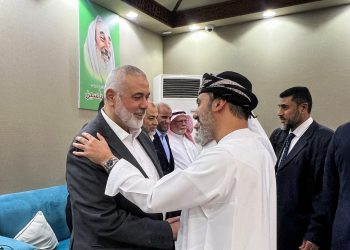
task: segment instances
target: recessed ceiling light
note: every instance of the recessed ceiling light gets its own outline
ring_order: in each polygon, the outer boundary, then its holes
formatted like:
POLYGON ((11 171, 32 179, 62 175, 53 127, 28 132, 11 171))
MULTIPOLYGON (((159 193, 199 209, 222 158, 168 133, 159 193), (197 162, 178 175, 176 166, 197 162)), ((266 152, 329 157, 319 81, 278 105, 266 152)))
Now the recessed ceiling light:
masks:
POLYGON ((190 31, 195 31, 200 29, 201 28, 197 25, 190 25, 189 28, 190 31))
POLYGON ((272 10, 267 10, 263 12, 263 17, 266 18, 270 18, 275 16, 276 14, 276 12, 272 10))
POLYGON ((131 11, 127 13, 126 16, 131 19, 133 19, 137 18, 138 14, 132 11, 131 11))
POLYGON ((164 31, 163 30, 162 35, 168 35, 173 33, 170 31, 164 31))

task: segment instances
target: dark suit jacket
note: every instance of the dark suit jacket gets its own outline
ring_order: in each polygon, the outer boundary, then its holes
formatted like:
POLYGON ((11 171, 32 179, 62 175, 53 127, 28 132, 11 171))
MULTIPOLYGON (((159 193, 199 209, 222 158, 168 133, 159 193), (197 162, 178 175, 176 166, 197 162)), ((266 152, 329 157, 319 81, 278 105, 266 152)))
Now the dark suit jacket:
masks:
MULTIPOLYGON (((162 214, 147 214, 143 212, 135 205, 124 198, 121 194, 111 197, 104 195, 104 192, 108 176, 104 169, 88 160, 86 157, 77 157, 72 154, 74 148, 70 147, 67 157, 67 166, 66 173, 67 183, 72 209, 72 214, 73 230, 71 240, 71 245, 72 249, 84 250, 89 249, 115 249, 122 250, 131 249, 135 250, 168 249, 172 249, 173 245, 172 234, 171 228, 167 222, 162 221, 162 214)), ((147 177, 145 173, 133 156, 108 125, 100 112, 97 117, 83 128, 79 133, 80 134, 84 131, 96 136, 97 131, 103 135, 108 143, 112 151, 117 157, 126 159, 139 169, 142 174, 147 177)), ((142 132, 138 137, 138 140, 154 163, 160 176, 163 175, 159 165, 151 143, 146 134, 142 132)))
POLYGON ((279 156, 282 148, 283 148, 284 142, 286 138, 288 135, 289 131, 287 130, 283 130, 280 128, 276 128, 272 133, 270 137, 270 141, 272 145, 274 150, 277 157, 279 156))
POLYGON ((322 187, 322 182, 325 158, 328 145, 333 133, 331 130, 321 125, 314 121, 298 141, 287 156, 283 166, 279 166, 276 172, 277 190, 277 250, 296 250, 301 244, 303 239, 309 240, 320 246, 325 246, 321 249, 328 249, 329 240, 317 234, 317 230, 315 230, 315 222, 313 217, 322 187))
POLYGON ((322 194, 322 201, 319 207, 320 221, 320 226, 326 225, 321 232, 328 233, 332 230, 332 250, 345 250, 350 249, 350 167, 350 123, 346 123, 337 129, 330 143, 328 148, 325 166, 324 183, 322 194))
POLYGON ((164 174, 165 175, 173 171, 174 169, 174 160, 170 146, 169 141, 167 135, 166 138, 167 142, 169 146, 170 152, 170 162, 168 162, 165 151, 164 149, 161 141, 160 138, 157 133, 154 136, 153 144, 154 144, 157 154, 159 160, 164 174))

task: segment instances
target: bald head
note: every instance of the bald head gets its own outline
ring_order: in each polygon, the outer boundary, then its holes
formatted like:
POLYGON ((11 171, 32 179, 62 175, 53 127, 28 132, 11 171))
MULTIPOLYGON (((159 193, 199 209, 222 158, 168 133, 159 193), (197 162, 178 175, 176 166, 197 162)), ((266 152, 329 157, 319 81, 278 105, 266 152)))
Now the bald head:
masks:
POLYGON ((164 103, 160 103, 157 105, 158 111, 158 124, 157 128, 160 132, 165 133, 168 131, 172 114, 172 112, 171 108, 168 104, 164 103))

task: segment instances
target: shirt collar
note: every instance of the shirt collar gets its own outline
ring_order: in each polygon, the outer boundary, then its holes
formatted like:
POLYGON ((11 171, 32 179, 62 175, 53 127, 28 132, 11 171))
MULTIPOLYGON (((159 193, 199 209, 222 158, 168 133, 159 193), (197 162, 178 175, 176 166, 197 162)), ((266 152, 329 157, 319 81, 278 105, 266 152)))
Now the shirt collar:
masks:
POLYGON ((162 137, 166 135, 167 133, 166 132, 164 133, 160 132, 157 128, 156 130, 156 134, 157 133, 159 137, 162 137))
POLYGON ((130 132, 131 133, 129 133, 123 129, 111 119, 107 115, 102 108, 101 111, 103 117, 107 123, 118 137, 121 141, 125 140, 127 137, 131 135, 133 140, 135 140, 141 132, 141 128, 137 129, 135 129, 129 128, 130 132))
POLYGON ((300 125, 293 131, 289 131, 290 134, 292 132, 297 137, 301 137, 309 127, 312 123, 313 121, 312 117, 310 117, 300 125))

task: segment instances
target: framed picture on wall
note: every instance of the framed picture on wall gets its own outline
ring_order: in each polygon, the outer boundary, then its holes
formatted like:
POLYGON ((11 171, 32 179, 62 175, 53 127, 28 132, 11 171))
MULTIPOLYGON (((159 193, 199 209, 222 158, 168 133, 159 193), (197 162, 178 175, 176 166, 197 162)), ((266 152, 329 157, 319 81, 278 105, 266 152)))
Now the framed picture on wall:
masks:
POLYGON ((79 49, 80 53, 79 60, 79 101, 78 108, 96 110, 103 96, 104 87, 107 76, 112 69, 119 65, 119 16, 114 13, 86 0, 79 0, 79 49))

